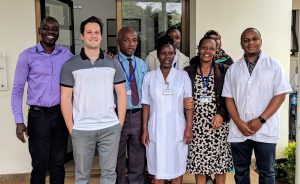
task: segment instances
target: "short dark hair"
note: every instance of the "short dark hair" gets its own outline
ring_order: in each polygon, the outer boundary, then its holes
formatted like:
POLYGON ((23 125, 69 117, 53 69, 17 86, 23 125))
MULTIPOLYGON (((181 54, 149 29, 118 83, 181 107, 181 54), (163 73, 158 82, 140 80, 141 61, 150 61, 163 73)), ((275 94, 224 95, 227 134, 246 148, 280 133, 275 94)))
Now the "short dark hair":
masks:
POLYGON ((156 47, 157 53, 158 55, 164 45, 169 44, 173 46, 175 51, 174 43, 173 39, 169 36, 167 35, 163 35, 165 36, 162 36, 158 39, 156 47))
POLYGON ((174 26, 173 26, 169 28, 168 28, 165 34, 165 35, 169 35, 172 31, 176 30, 180 32, 181 35, 181 30, 178 28, 174 26))
POLYGON ((137 32, 134 28, 128 27, 122 27, 119 31, 117 35, 117 41, 121 41, 119 39, 123 38, 126 33, 131 32, 135 33, 136 34, 138 39, 139 39, 139 36, 137 32))
POLYGON ((103 24, 101 19, 94 16, 92 16, 88 18, 82 22, 81 21, 80 29, 80 33, 82 34, 84 33, 85 25, 89 23, 95 23, 99 24, 100 28, 100 32, 102 36, 103 28, 103 24))
POLYGON ((256 28, 250 27, 248 28, 246 28, 242 33, 240 39, 242 42, 242 38, 244 34, 244 33, 250 30, 254 31, 258 33, 260 38, 261 38, 261 34, 256 28))
POLYGON ((204 40, 206 40, 210 39, 215 40, 213 41, 217 44, 216 40, 212 37, 210 36, 203 36, 205 37, 201 38, 201 41, 200 39, 198 47, 199 49, 204 40))
POLYGON ((57 23, 57 25, 59 25, 58 21, 53 17, 49 16, 46 16, 46 17, 42 19, 40 23, 40 27, 42 27, 48 23, 46 22, 50 22, 57 23))
POLYGON ((213 35, 220 36, 221 36, 217 31, 213 30, 210 30, 206 32, 204 36, 205 37, 209 37, 213 35))

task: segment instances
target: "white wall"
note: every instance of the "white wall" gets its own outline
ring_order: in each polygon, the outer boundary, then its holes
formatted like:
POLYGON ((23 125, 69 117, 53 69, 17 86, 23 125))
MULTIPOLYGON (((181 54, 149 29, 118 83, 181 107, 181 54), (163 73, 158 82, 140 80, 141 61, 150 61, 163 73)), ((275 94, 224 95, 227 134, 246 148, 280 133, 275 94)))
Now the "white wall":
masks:
MULTIPOLYGON (((191 0, 196 6, 196 13, 190 15, 196 17, 196 24, 191 23, 191 32, 195 31, 196 40, 191 40, 190 47, 195 49, 195 46, 207 30, 214 29, 218 31, 222 36, 223 47, 228 54, 235 60, 241 57, 244 51, 240 48, 240 35, 243 30, 248 27, 256 27, 261 33, 263 41, 262 50, 268 54, 278 59, 283 67, 286 73, 289 74, 290 64, 289 50, 290 48, 290 35, 292 0, 253 0, 249 1, 231 0, 222 1, 216 0, 191 0)), ((282 151, 288 142, 288 104, 287 99, 280 109, 281 121, 281 130, 280 134, 281 138, 277 148, 277 156, 282 157, 282 151)), ((195 51, 191 49, 191 56, 195 55, 195 51)))
MULTIPOLYGON (((80 38, 80 23, 84 20, 91 16, 95 16, 102 19, 103 25, 104 23, 102 38, 101 48, 106 50, 107 48, 107 29, 106 20, 109 19, 116 19, 116 7, 115 0, 85 0, 73 0, 73 4, 76 5, 80 5, 83 7, 80 9, 74 9, 74 21, 75 41, 76 45, 78 45, 80 49, 82 46, 80 38)), ((78 53, 78 49, 76 49, 76 53, 78 53)))
MULTIPOLYGON (((34 0, 0 0, 0 20, 1 24, 0 33, 0 50, 4 50, 6 53, 8 76, 8 91, 0 91, 0 136, 1 134, 0 143, 0 174, 17 173, 26 173, 30 172, 31 168, 30 158, 27 144, 24 144, 16 138, 15 131, 15 126, 13 117, 10 106, 10 99, 13 80, 14 72, 19 53, 26 48, 30 47, 36 43, 35 10, 34 0)), ((24 112, 25 118, 26 116, 26 112, 24 112)))
POLYGON ((196 22, 198 19, 196 15, 197 8, 196 5, 196 0, 190 0, 190 57, 188 58, 193 58, 197 53, 197 47, 198 43, 200 40, 201 34, 200 36, 199 30, 200 26, 197 26, 196 22))

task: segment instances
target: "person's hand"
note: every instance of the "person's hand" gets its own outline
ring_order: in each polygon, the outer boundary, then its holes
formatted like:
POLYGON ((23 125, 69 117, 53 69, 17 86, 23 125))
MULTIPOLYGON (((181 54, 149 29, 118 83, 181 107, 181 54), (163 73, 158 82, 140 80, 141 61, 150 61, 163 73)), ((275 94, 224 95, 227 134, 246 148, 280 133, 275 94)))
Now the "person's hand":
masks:
POLYGON ((194 106, 194 104, 193 97, 187 97, 185 98, 184 99, 184 103, 183 101, 184 105, 184 108, 188 110, 192 109, 194 106))
POLYGON ((245 136, 252 136, 255 132, 250 129, 247 124, 248 123, 243 122, 239 122, 241 123, 237 124, 237 126, 241 133, 245 136))
POLYGON ((223 121, 223 117, 221 115, 217 114, 213 117, 212 122, 214 131, 215 130, 219 129, 222 125, 223 121))
POLYGON ((141 140, 143 145, 146 146, 148 145, 149 141, 149 137, 148 130, 144 130, 143 129, 142 134, 141 140))
POLYGON ((185 144, 190 144, 192 140, 193 136, 192 138, 192 128, 190 127, 186 127, 184 133, 183 142, 184 140, 185 144))
POLYGON ((27 138, 28 138, 27 128, 25 124, 24 123, 20 123, 16 125, 16 134, 17 138, 23 142, 24 144, 26 141, 24 136, 24 132, 27 138))
POLYGON ((106 50, 105 53, 109 59, 115 59, 116 57, 116 55, 106 50))
POLYGON ((262 124, 258 118, 256 118, 251 120, 248 122, 248 126, 255 134, 262 126, 262 124))

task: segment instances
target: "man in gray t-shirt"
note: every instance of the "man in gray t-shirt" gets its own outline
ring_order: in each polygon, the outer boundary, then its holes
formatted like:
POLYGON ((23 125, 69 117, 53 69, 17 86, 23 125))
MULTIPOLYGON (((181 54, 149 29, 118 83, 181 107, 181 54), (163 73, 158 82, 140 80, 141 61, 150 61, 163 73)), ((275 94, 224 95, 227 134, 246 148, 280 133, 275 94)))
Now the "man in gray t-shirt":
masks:
POLYGON ((100 49, 101 37, 103 26, 101 20, 93 16, 81 23, 81 38, 83 42, 83 47, 80 54, 75 56, 65 63, 61 72, 61 108, 68 129, 72 139, 74 159, 75 163, 75 183, 89 183, 91 165, 96 148, 98 151, 101 168, 101 172, 100 183, 115 183, 116 177, 115 169, 116 167, 121 128, 123 126, 127 104, 127 100, 124 75, 120 64, 117 59, 110 59, 105 56, 100 49), (118 117, 115 111, 114 94, 116 90, 118 117))

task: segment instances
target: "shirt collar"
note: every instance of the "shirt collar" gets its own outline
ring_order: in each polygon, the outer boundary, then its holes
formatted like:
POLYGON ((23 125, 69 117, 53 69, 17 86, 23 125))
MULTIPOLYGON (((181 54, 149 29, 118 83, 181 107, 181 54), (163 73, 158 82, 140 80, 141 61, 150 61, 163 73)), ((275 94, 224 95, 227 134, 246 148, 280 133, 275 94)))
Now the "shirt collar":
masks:
MULTIPOLYGON (((176 71, 179 71, 173 67, 172 66, 166 80, 169 84, 171 83, 176 79, 174 78, 175 76, 176 71)), ((161 70, 160 67, 156 69, 157 74, 159 78, 162 78, 159 80, 165 81, 161 70)))
POLYGON ((118 55, 119 57, 118 58, 120 62, 121 62, 127 61, 127 58, 131 58, 133 61, 135 58, 135 56, 133 55, 129 57, 124 54, 121 52, 119 52, 118 55))
MULTIPOLYGON (((45 52, 46 54, 45 50, 40 42, 36 45, 36 52, 41 53, 41 52, 45 52)), ((54 54, 62 52, 61 51, 61 47, 59 47, 59 46, 55 44, 55 47, 52 53, 50 54, 54 54)))
POLYGON ((261 51, 256 55, 258 56, 256 60, 254 61, 256 62, 251 63, 249 62, 245 55, 244 53, 244 57, 243 55, 245 62, 246 60, 246 63, 252 64, 256 64, 260 57, 261 53, 261 51))
MULTIPOLYGON (((80 55, 83 61, 84 60, 90 60, 90 58, 87 58, 89 57, 85 54, 84 49, 85 48, 82 48, 80 54, 80 55)), ((100 51, 99 56, 97 60, 100 59, 104 59, 104 55, 102 50, 100 48, 100 51)))

